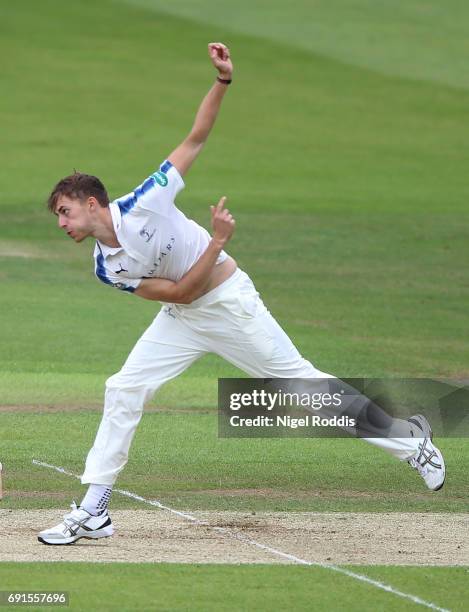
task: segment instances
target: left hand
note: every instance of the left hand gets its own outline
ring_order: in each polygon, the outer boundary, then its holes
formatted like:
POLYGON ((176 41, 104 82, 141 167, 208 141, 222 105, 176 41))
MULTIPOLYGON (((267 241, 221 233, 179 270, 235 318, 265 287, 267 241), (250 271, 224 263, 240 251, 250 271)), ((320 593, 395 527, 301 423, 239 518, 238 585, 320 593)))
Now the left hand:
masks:
POLYGON ((215 67, 219 72, 219 76, 224 79, 232 79, 233 65, 230 56, 230 51, 228 47, 222 43, 216 42, 214 43, 208 43, 208 49, 209 55, 212 62, 215 67))
POLYGON ((213 231, 213 239, 224 245, 229 241, 232 236, 235 229, 235 221, 228 209, 224 208, 227 199, 225 195, 220 200, 216 206, 211 206, 211 219, 213 231))

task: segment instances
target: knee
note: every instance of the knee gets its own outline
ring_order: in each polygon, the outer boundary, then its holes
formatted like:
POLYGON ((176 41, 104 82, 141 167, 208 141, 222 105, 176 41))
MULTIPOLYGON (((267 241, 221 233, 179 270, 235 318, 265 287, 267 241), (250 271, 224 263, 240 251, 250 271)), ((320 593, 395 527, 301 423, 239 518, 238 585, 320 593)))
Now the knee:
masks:
POLYGON ((111 376, 106 380, 105 385, 106 390, 123 388, 125 386, 125 382, 122 376, 121 377, 121 372, 119 372, 111 376))
POLYGON ((106 404, 114 404, 118 403, 127 405, 129 408, 138 409, 143 408, 144 404, 151 398, 155 390, 151 385, 144 384, 121 370, 107 379, 105 383, 105 392, 106 404))
POLYGON ((133 372, 124 368, 108 378, 105 383, 106 389, 128 390, 132 390, 148 386, 148 381, 144 380, 139 372, 133 372))

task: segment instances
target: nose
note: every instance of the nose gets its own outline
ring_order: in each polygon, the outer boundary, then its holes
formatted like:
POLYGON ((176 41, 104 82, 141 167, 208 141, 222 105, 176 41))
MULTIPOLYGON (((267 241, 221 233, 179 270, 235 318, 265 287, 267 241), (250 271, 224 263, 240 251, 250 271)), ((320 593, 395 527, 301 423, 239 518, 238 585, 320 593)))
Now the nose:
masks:
POLYGON ((58 221, 58 225, 61 229, 66 227, 66 219, 60 215, 59 214, 58 221))

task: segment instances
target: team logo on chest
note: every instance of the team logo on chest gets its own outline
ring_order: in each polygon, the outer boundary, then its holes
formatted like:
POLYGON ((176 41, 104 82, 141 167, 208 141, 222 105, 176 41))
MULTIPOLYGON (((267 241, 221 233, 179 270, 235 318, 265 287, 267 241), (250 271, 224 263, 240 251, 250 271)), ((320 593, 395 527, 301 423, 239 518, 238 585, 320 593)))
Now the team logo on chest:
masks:
POLYGON ((152 239, 156 231, 156 229, 154 228, 150 228, 144 227, 140 230, 139 235, 143 238, 144 238, 147 243, 152 239))

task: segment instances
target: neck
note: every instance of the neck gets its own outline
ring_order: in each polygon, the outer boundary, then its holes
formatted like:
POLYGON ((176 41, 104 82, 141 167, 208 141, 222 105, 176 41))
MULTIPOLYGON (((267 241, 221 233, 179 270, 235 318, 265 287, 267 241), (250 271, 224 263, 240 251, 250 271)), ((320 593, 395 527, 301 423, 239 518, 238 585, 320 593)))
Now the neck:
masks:
POLYGON ((118 240, 115 232, 111 214, 109 207, 100 209, 98 218, 96 221, 95 227, 91 235, 103 244, 112 248, 120 247, 121 246, 118 240))

